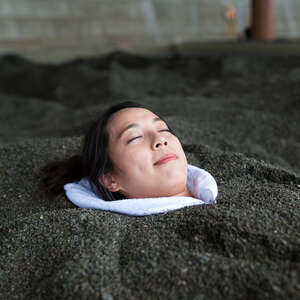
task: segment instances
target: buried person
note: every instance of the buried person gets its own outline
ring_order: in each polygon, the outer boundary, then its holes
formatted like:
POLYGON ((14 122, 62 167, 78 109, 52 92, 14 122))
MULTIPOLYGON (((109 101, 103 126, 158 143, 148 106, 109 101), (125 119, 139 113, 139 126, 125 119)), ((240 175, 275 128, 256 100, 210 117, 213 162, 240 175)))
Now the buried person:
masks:
POLYGON ((67 197, 79 207, 94 208, 124 213, 130 215, 144 215, 169 211, 191 205, 215 203, 218 191, 216 183, 212 175, 204 170, 188 164, 185 153, 179 140, 173 131, 162 117, 136 102, 122 102, 107 109, 102 116, 91 124, 85 136, 81 155, 75 155, 70 158, 60 161, 47 163, 42 169, 44 173, 43 189, 50 193, 55 193, 65 189, 67 197))

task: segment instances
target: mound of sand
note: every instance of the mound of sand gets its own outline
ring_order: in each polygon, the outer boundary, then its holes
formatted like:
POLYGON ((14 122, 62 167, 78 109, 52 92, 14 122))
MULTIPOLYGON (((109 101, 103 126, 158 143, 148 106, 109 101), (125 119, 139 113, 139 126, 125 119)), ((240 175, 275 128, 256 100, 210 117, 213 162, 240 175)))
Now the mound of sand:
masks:
POLYGON ((103 57, 79 60, 60 65, 39 65, 15 56, 0 57, 0 242, 0 299, 154 299, 297 299, 300 292, 300 156, 299 125, 300 59, 296 57, 238 56, 207 55, 186 57, 145 58, 117 53, 103 57), (219 189, 218 205, 189 207, 168 213, 143 217, 130 217, 114 213, 76 208, 63 194, 51 198, 38 190, 41 166, 48 161, 64 158, 80 152, 82 137, 89 122, 110 105, 128 99, 133 99, 147 105, 166 118, 181 140, 189 162, 207 170, 215 176, 219 189))

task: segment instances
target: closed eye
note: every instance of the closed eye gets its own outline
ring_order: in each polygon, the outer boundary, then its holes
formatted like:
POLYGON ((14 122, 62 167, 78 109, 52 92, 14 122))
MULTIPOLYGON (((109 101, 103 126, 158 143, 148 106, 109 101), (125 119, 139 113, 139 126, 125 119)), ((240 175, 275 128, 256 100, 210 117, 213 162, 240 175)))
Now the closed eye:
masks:
MULTIPOLYGON (((136 137, 135 137, 127 141, 127 145, 128 144, 132 141, 141 137, 143 136, 138 136, 136 137)), ((168 129, 162 129, 164 130, 160 130, 159 132, 172 132, 168 129)))
POLYGON ((135 137, 127 141, 127 144, 136 139, 141 137, 143 136, 138 136, 136 137, 135 137))

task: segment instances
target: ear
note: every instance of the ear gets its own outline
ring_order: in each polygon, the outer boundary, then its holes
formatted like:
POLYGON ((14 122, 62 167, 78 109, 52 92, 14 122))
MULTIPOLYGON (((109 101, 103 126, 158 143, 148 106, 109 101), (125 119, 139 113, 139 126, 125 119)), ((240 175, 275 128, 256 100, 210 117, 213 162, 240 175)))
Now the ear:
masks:
POLYGON ((105 187, 112 192, 116 192, 120 190, 120 186, 115 179, 113 175, 109 174, 106 174, 99 177, 99 182, 105 187))

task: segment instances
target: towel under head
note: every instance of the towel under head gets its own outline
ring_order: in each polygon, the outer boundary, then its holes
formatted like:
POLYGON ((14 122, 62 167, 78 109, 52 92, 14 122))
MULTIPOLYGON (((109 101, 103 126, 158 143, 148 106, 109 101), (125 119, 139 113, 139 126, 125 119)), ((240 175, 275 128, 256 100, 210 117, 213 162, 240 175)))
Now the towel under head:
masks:
POLYGON ((80 181, 66 184, 64 187, 66 194, 70 201, 81 208, 86 208, 97 209, 120 213, 133 216, 141 216, 162 213, 182 208, 186 206, 205 204, 212 204, 216 203, 216 199, 218 192, 217 184, 213 176, 208 172, 202 169, 188 164, 187 187, 194 197, 184 197, 180 196, 148 198, 128 199, 124 199, 113 201, 106 201, 100 198, 92 192, 90 184, 87 178, 82 178, 80 181))

